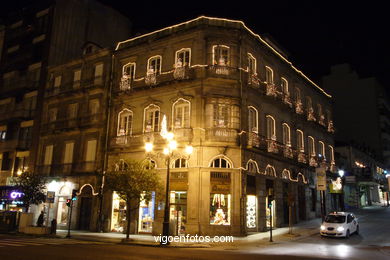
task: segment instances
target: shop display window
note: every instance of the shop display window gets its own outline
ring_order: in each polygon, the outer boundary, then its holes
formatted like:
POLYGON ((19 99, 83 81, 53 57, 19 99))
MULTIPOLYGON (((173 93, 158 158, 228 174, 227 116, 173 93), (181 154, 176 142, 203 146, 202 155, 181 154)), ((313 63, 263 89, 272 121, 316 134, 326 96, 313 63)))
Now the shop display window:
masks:
POLYGON ((231 203, 231 195, 229 194, 211 194, 210 199, 210 224, 215 225, 230 225, 231 203))

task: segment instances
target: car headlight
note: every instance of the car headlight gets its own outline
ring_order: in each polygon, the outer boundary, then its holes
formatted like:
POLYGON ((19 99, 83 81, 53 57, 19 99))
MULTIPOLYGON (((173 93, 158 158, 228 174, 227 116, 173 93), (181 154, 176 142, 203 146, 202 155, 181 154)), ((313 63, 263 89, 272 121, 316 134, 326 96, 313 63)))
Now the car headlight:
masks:
POLYGON ((323 230, 327 229, 326 228, 324 225, 321 225, 320 229, 323 230))
POLYGON ((344 231, 344 227, 341 226, 337 228, 337 231, 340 232, 344 231))

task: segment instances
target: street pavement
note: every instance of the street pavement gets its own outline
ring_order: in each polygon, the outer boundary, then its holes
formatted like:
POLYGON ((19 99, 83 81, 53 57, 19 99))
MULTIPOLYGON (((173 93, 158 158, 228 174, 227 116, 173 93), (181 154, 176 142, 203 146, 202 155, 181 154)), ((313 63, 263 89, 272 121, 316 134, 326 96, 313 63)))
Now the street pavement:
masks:
POLYGON ((360 223, 360 235, 352 235, 349 239, 337 238, 321 238, 319 234, 320 219, 317 219, 301 223, 293 228, 294 236, 287 236, 288 228, 275 229, 274 243, 269 242, 269 232, 252 234, 246 237, 234 237, 235 241, 231 243, 218 243, 205 245, 197 244, 187 244, 177 248, 168 247, 158 247, 152 236, 132 236, 133 240, 129 243, 122 243, 123 234, 80 232, 73 232, 71 240, 63 238, 67 233, 59 233, 59 238, 39 238, 11 235, 0 235, 0 259, 70 259, 74 260, 81 259, 193 259, 238 259, 242 258, 249 259, 373 259, 377 260, 390 259, 390 208, 386 208, 377 206, 355 211, 360 223))

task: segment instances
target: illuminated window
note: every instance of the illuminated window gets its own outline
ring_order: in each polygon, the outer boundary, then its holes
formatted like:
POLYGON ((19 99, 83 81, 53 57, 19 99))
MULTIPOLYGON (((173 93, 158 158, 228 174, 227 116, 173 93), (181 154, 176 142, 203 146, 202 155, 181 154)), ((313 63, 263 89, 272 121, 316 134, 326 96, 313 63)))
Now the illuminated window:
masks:
POLYGON ((214 159, 210 165, 210 167, 215 168, 232 168, 231 163, 229 161, 222 157, 217 157, 219 158, 214 159))
POLYGON ((177 66, 175 67, 190 66, 191 58, 191 49, 189 48, 183 48, 176 52, 175 64, 177 66))
POLYGON ((73 73, 73 88, 77 88, 80 87, 81 74, 81 70, 79 68, 77 71, 76 69, 73 73))
POLYGON ((117 136, 124 136, 131 135, 132 129, 133 112, 132 111, 127 109, 124 109, 118 113, 118 121, 117 136))
POLYGON ((303 131, 302 131, 298 129, 296 132, 297 134, 297 150, 301 152, 304 152, 304 136, 303 131))
POLYGON ((68 118, 71 119, 77 118, 78 112, 78 103, 71 103, 73 104, 69 104, 68 109, 68 118))
POLYGON ((147 75, 156 74, 158 74, 157 75, 161 73, 161 56, 159 55, 155 56, 154 56, 148 59, 147 70, 147 75))
POLYGON ((159 131, 159 127, 160 109, 157 105, 152 104, 145 108, 144 113, 144 132, 157 132, 159 131))
POLYGON ((306 105, 307 109, 313 108, 312 107, 312 99, 310 97, 306 97, 306 105))
POLYGON ((319 119, 321 115, 322 117, 322 112, 323 114, 322 109, 322 108, 321 104, 317 104, 317 108, 318 116, 319 119))
POLYGON ((216 45, 214 46, 213 47, 213 64, 223 66, 229 66, 230 64, 230 49, 228 46, 222 45, 216 45))
POLYGON ((214 104, 213 107, 213 126, 216 127, 239 128, 239 110, 238 106, 227 104, 220 103, 218 104, 214 104))
POLYGON ((89 102, 89 114, 91 115, 95 115, 99 113, 100 107, 100 103, 99 99, 95 98, 96 99, 91 99, 89 102))
POLYGON ((48 111, 48 122, 53 122, 57 120, 57 110, 58 112, 57 108, 50 108, 48 111))
POLYGON ((125 64, 122 68, 122 76, 126 75, 130 80, 133 80, 135 78, 135 74, 136 64, 132 62, 130 63, 125 64))
POLYGON ((258 173, 258 167, 256 162, 254 161, 248 161, 247 166, 247 171, 250 173, 254 173, 254 174, 258 173))
POLYGON ((266 117, 267 131, 266 135, 267 139, 277 140, 276 139, 276 133, 275 124, 275 120, 272 116, 268 115, 266 117))
POLYGON ((313 137, 312 136, 308 136, 308 152, 310 156, 316 156, 315 145, 315 141, 313 137))
POLYGON ((180 99, 176 101, 173 105, 173 120, 174 128, 189 128, 190 126, 190 102, 187 100, 180 98, 180 99))
POLYGON ((274 83, 273 72, 273 71, 270 67, 266 66, 266 82, 272 84, 274 83))
POLYGON ((258 132, 258 112, 256 108, 252 106, 249 106, 248 109, 248 114, 249 132, 259 133, 258 132))
POLYGON ((215 193, 211 193, 210 196, 210 224, 213 225, 230 225, 231 203, 231 195, 229 194, 215 193))
POLYGON ((291 141, 290 128, 288 124, 284 123, 282 124, 283 132, 283 144, 289 146, 291 145, 291 141))
POLYGON ((53 84, 54 88, 56 88, 60 87, 62 78, 61 76, 56 76, 54 79, 54 86, 53 84))
POLYGON ((66 142, 65 145, 64 156, 63 163, 65 164, 69 164, 73 163, 73 157, 74 145, 74 141, 70 142, 66 142))
POLYGON ((283 94, 287 95, 288 93, 289 95, 288 82, 285 78, 283 78, 282 76, 281 81, 281 86, 283 94))
POLYGON ((255 74, 257 74, 257 65, 256 58, 254 58, 254 56, 250 53, 248 53, 248 72, 250 75, 255 74))

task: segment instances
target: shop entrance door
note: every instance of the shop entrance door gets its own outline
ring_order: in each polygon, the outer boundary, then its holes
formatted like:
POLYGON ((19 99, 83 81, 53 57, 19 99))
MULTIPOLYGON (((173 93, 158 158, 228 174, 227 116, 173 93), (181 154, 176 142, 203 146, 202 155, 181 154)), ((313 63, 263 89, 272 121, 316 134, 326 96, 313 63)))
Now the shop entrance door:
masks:
POLYGON ((80 213, 79 218, 79 229, 82 230, 89 230, 90 228, 91 211, 92 207, 92 198, 88 197, 81 197, 80 213))
POLYGON ((170 234, 174 235, 178 235, 185 234, 186 228, 185 230, 187 211, 187 192, 185 191, 171 191, 170 204, 170 234))

